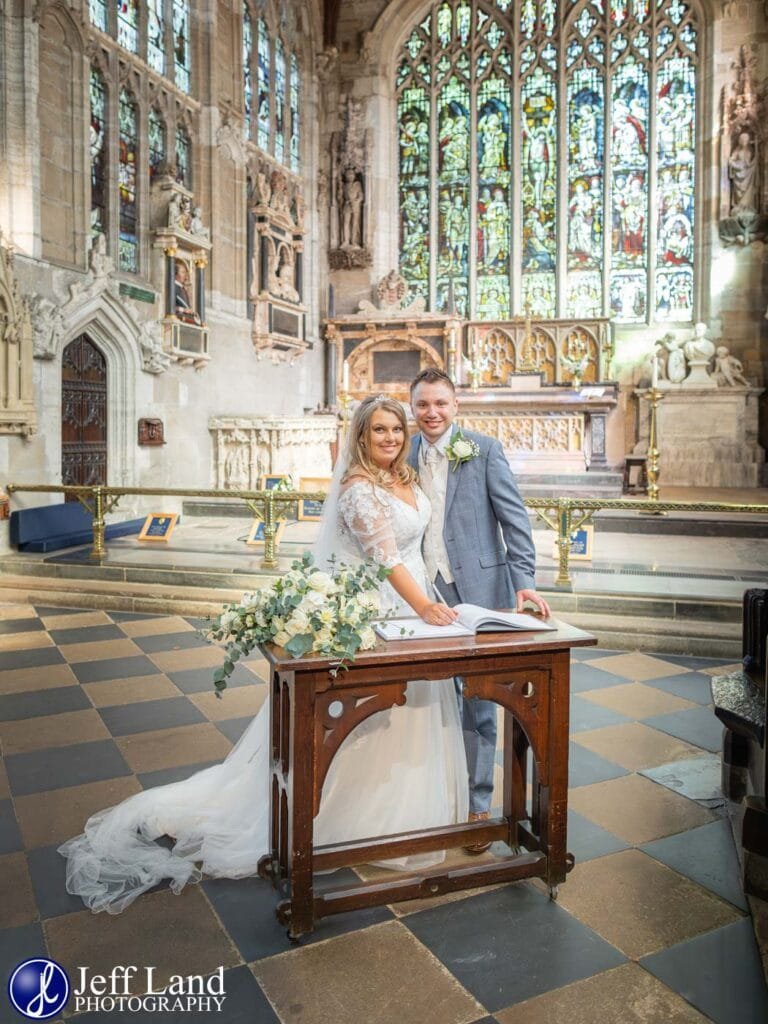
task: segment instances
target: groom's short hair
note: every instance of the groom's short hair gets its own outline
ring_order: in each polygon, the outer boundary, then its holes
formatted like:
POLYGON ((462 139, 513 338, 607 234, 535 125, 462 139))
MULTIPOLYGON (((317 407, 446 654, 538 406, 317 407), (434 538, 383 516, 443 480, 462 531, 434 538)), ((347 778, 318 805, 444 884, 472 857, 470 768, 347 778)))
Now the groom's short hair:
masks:
POLYGON ((455 385, 447 373, 437 368, 430 367, 421 371, 412 381, 410 387, 410 394, 412 396, 417 386, 423 383, 427 384, 440 383, 446 384, 454 394, 455 392, 455 385))

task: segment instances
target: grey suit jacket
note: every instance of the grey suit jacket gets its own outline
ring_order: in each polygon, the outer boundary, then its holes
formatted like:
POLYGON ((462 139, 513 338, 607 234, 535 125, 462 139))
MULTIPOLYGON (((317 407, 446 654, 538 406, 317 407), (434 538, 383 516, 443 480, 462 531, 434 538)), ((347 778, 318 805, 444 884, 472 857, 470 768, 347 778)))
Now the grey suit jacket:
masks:
MULTIPOLYGON (((465 437, 478 445, 480 452, 478 456, 449 469, 443 533, 450 564, 461 601, 493 608, 515 607, 515 591, 534 588, 535 552, 528 516, 500 442, 478 433, 462 431, 465 437)), ((418 471, 418 459, 422 438, 419 433, 413 438, 408 460, 411 466, 418 471)))

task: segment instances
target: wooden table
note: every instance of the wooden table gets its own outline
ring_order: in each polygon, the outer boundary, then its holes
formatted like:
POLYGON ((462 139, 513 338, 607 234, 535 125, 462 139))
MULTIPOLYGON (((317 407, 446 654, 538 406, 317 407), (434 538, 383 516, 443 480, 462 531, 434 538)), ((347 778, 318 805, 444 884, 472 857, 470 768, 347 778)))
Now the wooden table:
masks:
POLYGON ((280 648, 263 648, 271 668, 272 817, 271 852, 259 861, 259 875, 272 881, 285 897, 275 912, 293 940, 312 931, 318 918, 359 908, 427 897, 467 888, 538 877, 548 884, 552 898, 575 860, 566 850, 569 726, 569 648, 596 644, 594 636, 560 622, 556 632, 485 633, 467 639, 380 641, 376 649, 359 655, 349 669, 333 676, 329 659, 312 655, 294 659, 280 648), (314 848, 313 822, 320 805, 323 784, 335 753, 354 727, 374 713, 405 702, 408 679, 442 679, 462 676, 464 696, 486 698, 504 707, 503 786, 503 815, 498 818, 314 848), (351 865, 499 840, 522 852, 460 867, 438 867, 386 880, 315 892, 312 873, 351 865), (533 769, 529 781, 526 758, 531 748, 533 769))

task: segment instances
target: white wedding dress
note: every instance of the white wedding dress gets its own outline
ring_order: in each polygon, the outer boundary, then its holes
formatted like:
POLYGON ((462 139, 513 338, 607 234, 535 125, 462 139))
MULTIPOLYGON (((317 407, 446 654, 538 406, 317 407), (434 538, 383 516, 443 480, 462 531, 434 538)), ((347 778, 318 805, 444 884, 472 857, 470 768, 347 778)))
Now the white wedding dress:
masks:
MULTIPOLYGON (((223 763, 201 771, 186 780, 145 791, 89 818, 83 833, 58 847, 67 860, 67 889, 94 910, 118 914, 144 892, 166 879, 177 894, 187 882, 199 881, 202 875, 237 878, 255 874, 258 860, 268 850, 269 796, 269 708, 266 702, 223 763), (172 850, 154 841, 163 835, 176 838, 172 850)), ((314 833, 316 846, 467 821, 468 787, 465 751, 453 679, 438 681, 408 681, 405 706, 379 712, 360 724, 339 748, 326 779, 314 833)), ((337 506, 336 555, 349 563, 369 556, 389 567, 402 562, 425 592, 431 594, 420 546, 430 514, 429 499, 414 485, 416 507, 367 482, 357 481, 342 490, 337 506)), ((416 869, 443 861, 443 851, 386 862, 386 867, 416 869)), ((384 609, 413 614, 387 582, 380 591, 384 609)))

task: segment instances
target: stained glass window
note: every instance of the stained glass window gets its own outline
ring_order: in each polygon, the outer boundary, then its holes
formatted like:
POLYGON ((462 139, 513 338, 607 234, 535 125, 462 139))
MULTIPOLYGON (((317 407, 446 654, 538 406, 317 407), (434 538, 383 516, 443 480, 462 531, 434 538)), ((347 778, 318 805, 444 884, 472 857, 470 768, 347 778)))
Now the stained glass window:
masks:
POLYGON ((694 318, 694 192, 697 175, 695 151, 698 15, 687 0, 518 0, 439 0, 407 33, 396 71, 401 273, 432 310, 445 310, 451 301, 458 310, 486 320, 516 315, 587 317, 613 314, 619 323, 684 322, 694 318))
POLYGON ((148 140, 149 174, 151 180, 164 169, 167 148, 165 123, 159 111, 154 107, 149 110, 148 121, 148 140))
POLYGON ((181 124, 176 131, 175 147, 176 167, 176 180, 186 188, 191 190, 192 185, 191 170, 191 143, 189 135, 185 127, 181 124))
POLYGON ((107 111, 106 92, 103 77, 98 69, 92 68, 90 74, 90 125, 89 140, 91 195, 90 204, 90 227, 92 236, 100 233, 107 234, 107 200, 108 154, 106 123, 107 111))
POLYGON ((107 5, 106 0, 89 0, 89 15, 91 24, 92 24, 103 32, 107 32, 107 5))
POLYGON ((300 143, 301 139, 300 130, 300 72, 296 54, 292 54, 290 60, 290 110, 291 114, 290 127, 290 168, 297 173, 300 169, 300 143))
POLYGON ((138 27, 139 7, 138 0, 117 0, 117 42, 126 49, 134 53, 138 52, 138 27))
POLYGON ((165 74, 165 25, 164 12, 165 0, 149 0, 147 7, 147 62, 151 68, 161 74, 165 74))
POLYGON ((190 6, 187 0, 173 0, 173 41, 175 82, 185 92, 190 92, 191 70, 190 39, 190 6))
POLYGON ((286 70, 285 53, 282 41, 279 37, 275 42, 275 120, 274 143, 274 154, 277 160, 281 163, 285 161, 285 123, 286 101, 286 70))
POLYGON ((257 145, 266 152, 269 148, 271 129, 270 93, 271 65, 271 45, 267 27, 264 19, 260 18, 258 24, 258 57, 257 74, 258 78, 257 135, 257 145))
POLYGON ((128 90, 124 89, 120 92, 119 109, 119 159, 118 182, 119 204, 119 246, 118 253, 120 270, 136 273, 138 269, 137 210, 137 141, 138 135, 136 103, 128 90))
POLYGON ((242 52, 243 74, 244 116, 244 134, 246 138, 250 137, 253 102, 252 54, 253 40, 253 34, 251 18, 248 6, 244 4, 243 13, 243 45, 242 52))

